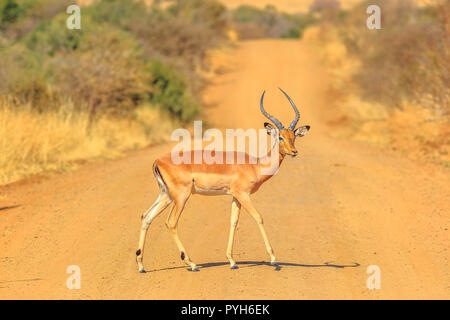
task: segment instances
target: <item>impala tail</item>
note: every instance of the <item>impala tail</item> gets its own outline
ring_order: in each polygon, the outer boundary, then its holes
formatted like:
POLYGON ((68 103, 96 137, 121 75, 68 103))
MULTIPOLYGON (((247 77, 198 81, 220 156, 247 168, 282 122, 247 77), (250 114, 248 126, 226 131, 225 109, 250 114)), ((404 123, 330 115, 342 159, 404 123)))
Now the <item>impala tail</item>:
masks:
POLYGON ((156 163, 156 161, 153 165, 153 172, 157 180, 159 186, 161 190, 161 192, 168 194, 168 191, 166 183, 165 183, 160 171, 156 163))

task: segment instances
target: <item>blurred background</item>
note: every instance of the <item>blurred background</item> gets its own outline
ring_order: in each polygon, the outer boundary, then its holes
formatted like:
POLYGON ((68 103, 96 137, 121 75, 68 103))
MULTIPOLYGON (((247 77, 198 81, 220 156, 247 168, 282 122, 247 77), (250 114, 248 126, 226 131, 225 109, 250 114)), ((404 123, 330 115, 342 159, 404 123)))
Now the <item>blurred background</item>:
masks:
POLYGON ((175 1, 81 0, 81 30, 66 29, 66 8, 75 1, 61 0, 0 0, 0 184, 6 184, 36 173, 71 170, 84 160, 120 157, 124 151, 137 149, 168 140, 173 129, 181 126, 190 127, 193 119, 209 120, 204 117, 205 104, 202 94, 211 79, 227 70, 215 62, 217 57, 245 41, 268 38, 281 38, 307 42, 314 48, 332 77, 327 91, 332 117, 324 118, 335 137, 365 141, 399 150, 408 156, 450 167, 449 22, 450 1, 377 0, 382 12, 382 31, 368 30, 366 26, 366 8, 373 2, 353 0, 271 0, 181 0, 175 1))

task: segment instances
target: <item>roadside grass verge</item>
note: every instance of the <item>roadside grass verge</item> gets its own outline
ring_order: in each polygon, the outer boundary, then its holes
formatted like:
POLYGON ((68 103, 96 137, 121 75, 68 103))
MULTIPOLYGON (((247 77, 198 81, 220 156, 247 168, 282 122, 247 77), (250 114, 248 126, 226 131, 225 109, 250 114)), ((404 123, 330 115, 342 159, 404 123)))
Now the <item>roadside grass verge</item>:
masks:
POLYGON ((49 171, 67 171, 76 169, 80 160, 108 159, 121 157, 125 151, 143 148, 152 144, 165 141, 173 129, 178 125, 177 121, 163 115, 154 106, 144 106, 136 109, 129 118, 103 117, 94 123, 88 133, 87 128, 89 121, 89 113, 74 111, 70 104, 65 104, 58 109, 41 113, 31 112, 25 108, 12 108, 4 102, 0 102, 0 185, 16 181, 28 176, 49 171))

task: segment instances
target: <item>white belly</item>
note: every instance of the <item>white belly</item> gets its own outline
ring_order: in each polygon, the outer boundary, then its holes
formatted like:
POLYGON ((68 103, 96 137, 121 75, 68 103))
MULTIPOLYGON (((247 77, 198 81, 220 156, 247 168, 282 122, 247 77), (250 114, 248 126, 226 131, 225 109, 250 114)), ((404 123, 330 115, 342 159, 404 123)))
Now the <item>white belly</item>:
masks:
POLYGON ((212 195, 210 196, 219 195, 228 195, 232 194, 228 191, 224 190, 212 190, 204 189, 197 187, 194 184, 194 190, 196 194, 207 195, 212 195))

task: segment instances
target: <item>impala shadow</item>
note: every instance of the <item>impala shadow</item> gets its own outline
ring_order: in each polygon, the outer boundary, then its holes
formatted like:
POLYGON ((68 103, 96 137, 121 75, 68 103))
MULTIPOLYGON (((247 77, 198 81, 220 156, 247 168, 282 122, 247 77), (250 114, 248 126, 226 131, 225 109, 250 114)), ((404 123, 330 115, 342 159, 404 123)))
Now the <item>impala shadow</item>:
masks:
MULTIPOLYGON (((236 264, 241 268, 245 268, 263 266, 267 266, 271 267, 276 271, 280 271, 284 267, 289 267, 312 268, 334 268, 338 269, 349 268, 356 268, 360 266, 360 264, 356 262, 352 264, 338 264, 330 263, 326 262, 322 264, 303 264, 284 262, 278 262, 277 266, 272 265, 268 262, 264 261, 241 261, 236 264)), ((197 264, 197 266, 200 270, 202 269, 214 267, 229 266, 229 262, 214 262, 210 263, 197 264)), ((150 270, 145 271, 148 273, 154 272, 171 270, 178 269, 186 269, 191 272, 193 271, 185 266, 175 266, 177 267, 172 267, 150 270)))
POLYGON ((8 210, 20 207, 20 205, 14 205, 10 206, 0 207, 0 211, 8 210))

